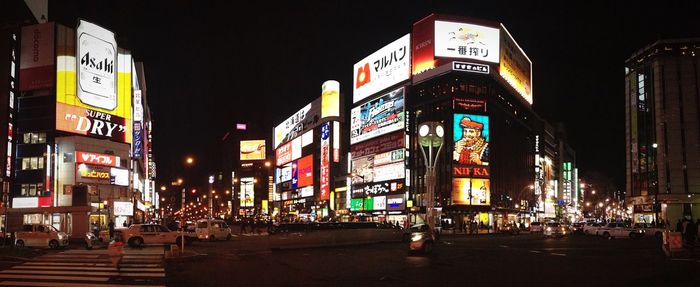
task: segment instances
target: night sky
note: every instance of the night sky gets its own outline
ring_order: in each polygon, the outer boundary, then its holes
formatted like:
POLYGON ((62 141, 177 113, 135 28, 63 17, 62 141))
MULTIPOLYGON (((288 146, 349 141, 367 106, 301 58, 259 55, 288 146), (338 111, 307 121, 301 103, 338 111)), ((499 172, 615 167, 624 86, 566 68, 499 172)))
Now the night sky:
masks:
POLYGON ((257 122, 270 139, 273 124, 280 122, 320 95, 321 83, 328 79, 340 80, 342 93, 351 99, 352 67, 354 63, 410 31, 412 23, 432 13, 440 13, 487 19, 503 23, 533 63, 534 110, 551 123, 565 122, 570 144, 576 150, 580 173, 597 171, 613 178, 620 189, 624 188, 625 159, 624 128, 624 61, 636 51, 662 38, 700 37, 700 11, 698 1, 657 1, 653 4, 637 1, 575 1, 465 1, 282 1, 278 3, 261 1, 205 1, 77 1, 50 1, 49 19, 75 27, 75 17, 82 17, 114 31, 121 46, 132 50, 135 59, 145 64, 149 103, 154 121, 154 149, 158 167, 159 184, 188 173, 205 182, 205 174, 218 167, 220 139, 237 122, 257 122), (189 153, 199 160, 194 171, 183 171, 183 159, 189 153))

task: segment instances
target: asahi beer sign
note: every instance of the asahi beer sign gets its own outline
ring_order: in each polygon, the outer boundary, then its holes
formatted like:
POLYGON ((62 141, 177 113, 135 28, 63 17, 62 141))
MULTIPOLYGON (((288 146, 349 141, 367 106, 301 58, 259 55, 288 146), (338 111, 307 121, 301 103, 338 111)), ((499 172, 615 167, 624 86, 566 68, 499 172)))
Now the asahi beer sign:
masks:
POLYGON ((306 106, 294 114, 282 123, 274 128, 274 147, 275 149, 282 144, 287 142, 301 135, 308 130, 309 130, 316 126, 320 122, 321 101, 321 97, 306 106))
POLYGON ((404 88, 402 87, 352 109, 351 112, 351 128, 350 141, 352 145, 384 134, 403 129, 404 127, 404 88))
POLYGON ((77 96, 84 103, 91 106, 113 111, 117 106, 117 73, 116 69, 117 53, 117 46, 114 34, 110 31, 91 23, 81 20, 78 25, 77 32, 77 55, 78 67, 77 71, 78 85, 77 96))
POLYGON ((57 129, 79 134, 107 138, 122 142, 130 142, 130 130, 126 127, 127 122, 124 118, 84 108, 58 103, 56 109, 57 129))
POLYGON ((356 103, 370 96, 402 81, 409 79, 410 75, 410 33, 384 47, 362 60, 356 63, 353 68, 354 78, 353 103, 356 103))
POLYGON ((435 21, 435 57, 458 58, 471 59, 494 63, 499 63, 499 29, 483 26, 465 23, 461 23, 442 21, 435 21))

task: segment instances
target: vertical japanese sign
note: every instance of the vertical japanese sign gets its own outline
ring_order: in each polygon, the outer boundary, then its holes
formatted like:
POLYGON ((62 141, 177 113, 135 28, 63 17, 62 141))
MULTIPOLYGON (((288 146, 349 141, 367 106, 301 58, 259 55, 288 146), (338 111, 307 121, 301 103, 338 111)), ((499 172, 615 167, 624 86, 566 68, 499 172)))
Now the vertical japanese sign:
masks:
POLYGON ((54 71, 54 62, 55 58, 54 53, 54 22, 27 26, 22 28, 21 50, 20 57, 20 76, 19 91, 26 91, 48 88, 53 86, 55 78, 54 71))
POLYGON ((330 175, 330 123, 326 121, 321 127, 321 145, 320 168, 320 193, 319 200, 328 200, 330 193, 329 179, 330 175))

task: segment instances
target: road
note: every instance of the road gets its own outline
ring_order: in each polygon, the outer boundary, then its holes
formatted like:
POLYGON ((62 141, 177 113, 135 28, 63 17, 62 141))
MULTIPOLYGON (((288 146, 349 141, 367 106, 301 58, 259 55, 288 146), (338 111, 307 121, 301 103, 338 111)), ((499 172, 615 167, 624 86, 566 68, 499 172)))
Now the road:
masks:
POLYGON ((185 260, 172 262, 167 265, 167 286, 473 286, 509 286, 537 284, 541 286, 698 286, 700 282, 700 257, 689 259, 667 259, 660 248, 660 241, 654 238, 609 240, 588 236, 573 236, 562 239, 545 239, 537 235, 508 236, 504 235, 484 235, 473 237, 457 236, 444 236, 434 253, 428 256, 409 254, 405 243, 384 243, 355 246, 282 250, 275 249, 282 240, 274 236, 239 236, 228 242, 198 242, 187 248, 200 254, 185 260))

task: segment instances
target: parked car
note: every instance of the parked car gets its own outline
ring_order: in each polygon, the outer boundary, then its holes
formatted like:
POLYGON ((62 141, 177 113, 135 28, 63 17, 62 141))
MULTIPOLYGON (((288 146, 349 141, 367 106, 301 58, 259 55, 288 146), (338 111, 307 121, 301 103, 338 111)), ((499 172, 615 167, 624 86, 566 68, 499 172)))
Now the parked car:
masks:
POLYGON ((556 222, 549 222, 551 223, 547 223, 545 228, 544 229, 543 233, 545 238, 552 237, 563 237, 567 235, 568 233, 568 228, 563 226, 560 224, 556 222))
POLYGON ((600 223, 591 222, 584 224, 583 230, 584 234, 589 235, 598 235, 598 231, 601 227, 605 226, 604 225, 600 223))
POLYGON ((231 230, 227 224, 223 220, 213 219, 203 219, 197 221, 195 230, 197 238, 200 240, 208 240, 212 241, 219 240, 230 240, 232 237, 231 230))
POLYGON ((646 223, 638 223, 633 226, 633 228, 641 229, 644 230, 645 236, 653 236, 657 238, 662 238, 663 233, 666 229, 666 228, 659 226, 654 226, 650 224, 646 223))
MULTIPOLYGON (((181 244, 182 237, 179 231, 172 231, 164 226, 156 224, 133 224, 128 228, 120 230, 123 240, 132 247, 139 247, 145 245, 172 244, 181 244)), ((187 236, 185 236, 185 244, 190 244, 192 240, 187 236)))
POLYGON ((501 233, 505 233, 513 235, 517 235, 520 234, 520 229, 516 224, 512 223, 508 223, 503 226, 500 231, 501 233))
POLYGON ((61 247, 67 246, 69 242, 69 237, 66 233, 59 231, 54 227, 50 225, 38 224, 26 224, 22 226, 22 231, 15 232, 15 245, 18 247, 48 247, 54 249, 61 247))
POLYGON ((420 251, 424 253, 428 253, 432 252, 434 244, 436 240, 434 233, 429 231, 429 226, 425 224, 418 224, 420 225, 415 225, 410 228, 411 232, 411 236, 409 246, 409 251, 420 251))
POLYGON ((543 224, 540 222, 534 222, 530 223, 530 232, 534 233, 537 232, 543 232, 543 224))
POLYGON ((609 223, 603 227, 598 230, 598 234, 608 239, 619 238, 629 238, 636 239, 640 238, 644 236, 644 229, 634 228, 630 227, 628 224, 622 223, 609 223))
POLYGON ((576 222, 578 223, 574 223, 570 226, 570 230, 571 234, 584 234, 584 230, 583 229, 585 225, 585 223, 583 222, 576 222))

